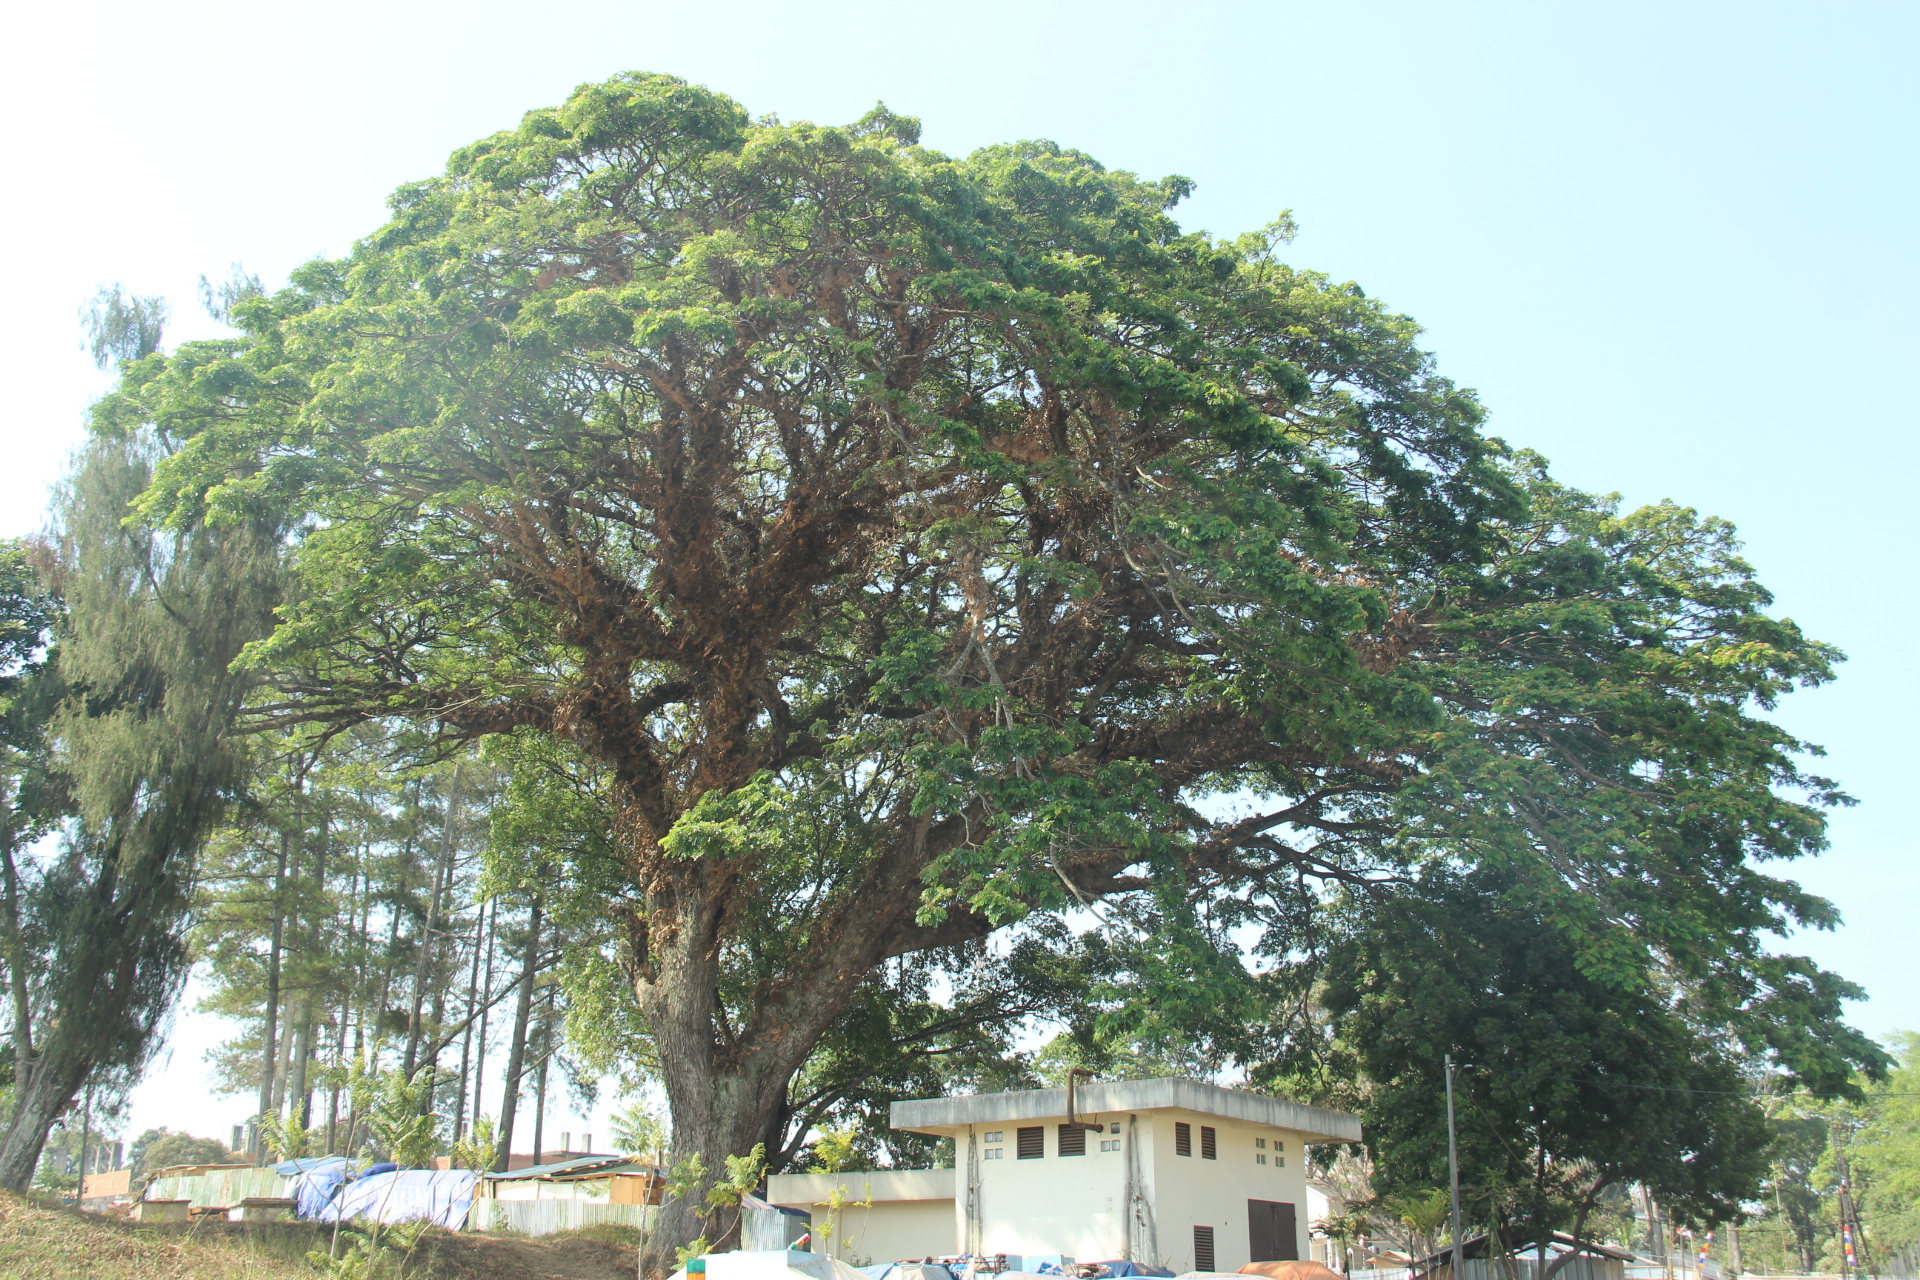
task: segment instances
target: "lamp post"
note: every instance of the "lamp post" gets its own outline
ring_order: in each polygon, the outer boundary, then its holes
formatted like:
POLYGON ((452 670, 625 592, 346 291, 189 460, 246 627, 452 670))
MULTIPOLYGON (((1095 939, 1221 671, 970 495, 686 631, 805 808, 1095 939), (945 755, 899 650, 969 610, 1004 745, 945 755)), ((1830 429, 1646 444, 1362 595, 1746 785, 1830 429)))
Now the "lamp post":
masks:
POLYGON ((1453 1092, 1454 1065, 1450 1053, 1444 1057, 1446 1077, 1446 1103, 1449 1149, 1449 1164, 1452 1238, 1451 1257, 1452 1280, 1465 1280, 1463 1244, 1459 1186, 1459 1175, 1453 1092))

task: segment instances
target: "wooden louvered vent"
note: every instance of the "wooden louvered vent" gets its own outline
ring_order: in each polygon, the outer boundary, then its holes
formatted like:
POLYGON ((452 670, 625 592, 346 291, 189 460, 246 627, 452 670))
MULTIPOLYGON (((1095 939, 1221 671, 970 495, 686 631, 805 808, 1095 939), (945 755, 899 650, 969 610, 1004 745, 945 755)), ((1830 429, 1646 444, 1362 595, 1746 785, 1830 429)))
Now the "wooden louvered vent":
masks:
POLYGON ((1018 1159, 1038 1159, 1044 1156, 1044 1126, 1033 1126, 1018 1128, 1016 1134, 1016 1155, 1018 1159))
POLYGON ((1176 1122, 1174 1126, 1174 1144, 1175 1154, 1179 1156, 1192 1156, 1192 1126, 1184 1122, 1176 1122))
POLYGON ((1196 1225, 1193 1229, 1194 1270, 1201 1272, 1211 1272, 1215 1270, 1214 1228, 1209 1225, 1196 1225))
POLYGON ((1078 1125, 1060 1125, 1058 1129, 1057 1146, 1057 1154, 1061 1157, 1086 1155, 1086 1130, 1078 1125))
POLYGON ((1201 1157, 1205 1159, 1217 1159, 1217 1137, 1215 1128, 1208 1126, 1202 1126, 1200 1131, 1201 1145, 1201 1157))

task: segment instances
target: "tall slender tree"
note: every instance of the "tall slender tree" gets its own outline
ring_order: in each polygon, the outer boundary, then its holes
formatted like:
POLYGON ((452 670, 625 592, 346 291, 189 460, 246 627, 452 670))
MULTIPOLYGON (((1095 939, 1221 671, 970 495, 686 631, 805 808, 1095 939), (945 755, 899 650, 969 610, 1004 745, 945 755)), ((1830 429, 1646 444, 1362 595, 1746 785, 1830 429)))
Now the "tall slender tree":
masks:
POLYGON ((530 904, 523 940, 523 953, 504 1078, 495 1171, 505 1171, 509 1168, 510 1154, 524 1088, 530 1025, 541 955, 543 912, 541 900, 536 896, 530 904))
POLYGON ((60 503, 59 583, 68 608, 56 658, 62 698, 50 726, 78 813, 60 854, 9 875, 20 917, 30 917, 40 942, 14 1013, 17 1053, 15 1105, 0 1143, 0 1186, 19 1192, 29 1184, 50 1126, 90 1080, 105 1090, 129 1085, 143 1067, 186 972, 185 925, 197 852, 242 785, 246 757, 228 731, 253 679, 231 669, 243 643, 268 632, 279 583, 279 525, 269 519, 163 533, 126 526, 128 504, 148 482, 153 464, 168 448, 164 434, 143 431, 97 437, 83 452, 60 503))

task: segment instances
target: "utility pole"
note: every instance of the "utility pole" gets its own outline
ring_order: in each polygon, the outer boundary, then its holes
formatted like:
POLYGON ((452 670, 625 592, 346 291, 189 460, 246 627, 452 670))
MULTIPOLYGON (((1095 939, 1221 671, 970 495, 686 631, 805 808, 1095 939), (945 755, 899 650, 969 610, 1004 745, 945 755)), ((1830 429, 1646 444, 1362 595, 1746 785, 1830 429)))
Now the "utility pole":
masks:
POLYGON ((1859 1219, 1857 1207, 1851 1192, 1849 1165, 1839 1122, 1834 1121, 1831 1128, 1838 1182, 1838 1202, 1842 1247, 1842 1275, 1845 1280, 1855 1280, 1863 1272, 1871 1276, 1875 1274, 1859 1219))
POLYGON ((1452 1280, 1465 1280, 1463 1241, 1459 1186, 1459 1173, 1453 1092, 1454 1066, 1450 1053, 1444 1057, 1446 1077, 1446 1103, 1448 1134, 1452 1240, 1451 1253, 1452 1280))

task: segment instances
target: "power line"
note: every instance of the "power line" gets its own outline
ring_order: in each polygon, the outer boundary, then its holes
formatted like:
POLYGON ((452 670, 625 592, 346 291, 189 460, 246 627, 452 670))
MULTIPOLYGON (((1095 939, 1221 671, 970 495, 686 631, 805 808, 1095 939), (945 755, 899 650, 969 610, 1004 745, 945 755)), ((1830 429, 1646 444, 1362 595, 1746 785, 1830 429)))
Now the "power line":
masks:
MULTIPOLYGON (((1614 1080, 1601 1080, 1566 1077, 1546 1076, 1540 1078, 1605 1087, 1621 1087, 1665 1092, 1753 1098, 1757 1100, 1788 1097, 1822 1097, 1812 1091, 1800 1090, 1782 1094, 1756 1094, 1746 1091, 1711 1090, 1641 1084, 1614 1080)), ((1859 1099, 1825 1098, 1829 1101, 1863 1102, 1881 1098, 1920 1098, 1920 1092, 1885 1092, 1868 1094, 1859 1099)))

